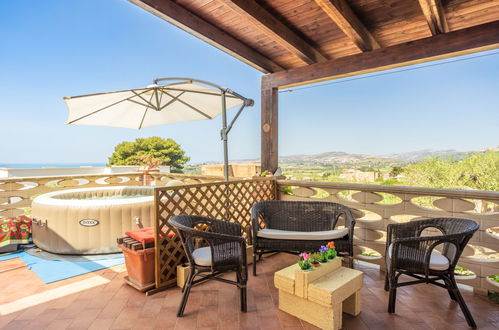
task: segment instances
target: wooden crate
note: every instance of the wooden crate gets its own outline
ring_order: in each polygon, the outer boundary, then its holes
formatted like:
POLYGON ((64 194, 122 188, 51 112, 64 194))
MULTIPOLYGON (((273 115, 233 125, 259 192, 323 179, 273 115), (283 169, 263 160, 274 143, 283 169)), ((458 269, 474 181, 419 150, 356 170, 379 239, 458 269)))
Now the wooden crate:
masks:
POLYGON ((302 271, 296 263, 275 273, 274 278, 275 285, 279 290, 279 309, 323 329, 340 329, 342 325, 342 312, 355 316, 359 314, 361 309, 361 299, 360 290, 363 284, 363 272, 341 266, 341 258, 337 258, 309 271, 302 271))

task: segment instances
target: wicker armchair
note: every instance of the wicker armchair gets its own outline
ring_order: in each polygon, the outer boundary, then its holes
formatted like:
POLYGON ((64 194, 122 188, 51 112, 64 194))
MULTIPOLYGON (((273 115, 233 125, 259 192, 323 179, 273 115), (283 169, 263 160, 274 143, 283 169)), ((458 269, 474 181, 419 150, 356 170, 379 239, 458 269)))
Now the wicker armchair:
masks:
POLYGON ((190 267, 190 272, 183 289, 183 296, 177 314, 178 317, 183 316, 184 311, 190 291, 193 285, 212 279, 227 283, 236 285, 240 290, 240 295, 241 311, 246 312, 247 308, 246 295, 247 271, 246 248, 246 241, 241 235, 243 230, 239 224, 200 216, 179 215, 172 218, 167 222, 176 229, 181 239, 190 267), (225 272, 234 270, 236 273, 236 281, 216 277, 225 272), (196 240, 208 244, 207 247, 196 248, 196 240), (201 278, 195 280, 196 276, 201 278))
POLYGON ((458 302, 470 327, 476 328, 474 320, 463 299, 456 284, 454 276, 454 268, 466 245, 479 226, 476 222, 467 219, 447 218, 435 218, 431 219, 398 224, 388 224, 386 251, 387 272, 385 282, 385 290, 390 292, 388 308, 388 313, 395 313, 396 287, 422 283, 429 283, 447 289, 451 299, 458 302), (422 232, 428 228, 440 231, 437 236, 421 236, 422 232), (416 278, 416 280, 398 283, 398 278, 403 274, 416 278), (441 249, 441 253, 434 251, 437 246, 441 249), (437 280, 443 280, 444 284, 437 282, 437 280))
POLYGON ((296 254, 319 249, 321 245, 325 245, 332 240, 335 242, 336 249, 342 256, 353 257, 353 239, 355 220, 349 208, 340 204, 328 202, 293 201, 283 201, 271 200, 256 203, 252 208, 253 275, 256 275, 256 259, 266 253, 281 252, 296 254), (345 228, 336 231, 335 228, 340 217, 345 220, 345 228), (285 233, 282 237, 269 236, 265 231, 270 230, 279 235, 285 233))

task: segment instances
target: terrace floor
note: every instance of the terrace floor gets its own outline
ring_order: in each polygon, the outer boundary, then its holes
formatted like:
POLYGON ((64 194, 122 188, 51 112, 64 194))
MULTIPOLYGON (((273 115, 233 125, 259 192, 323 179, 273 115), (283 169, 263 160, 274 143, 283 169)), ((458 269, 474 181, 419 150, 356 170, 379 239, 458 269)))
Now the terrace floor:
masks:
MULTIPOLYGON (((293 256, 280 254, 265 259, 259 263, 259 277, 250 276, 248 288, 248 313, 239 313, 238 291, 235 287, 214 281, 210 281, 193 288, 183 318, 175 318, 176 310, 180 300, 180 289, 175 288, 147 297, 125 284, 122 279, 125 274, 125 266, 119 266, 46 285, 17 258, 0 263, 0 328, 7 329, 169 329, 316 329, 309 324, 280 311, 277 307, 278 303, 277 292, 273 284, 273 272, 291 264, 297 259, 293 256)), ((398 290, 397 314, 391 316, 386 312, 388 295, 383 289, 383 274, 377 269, 364 263, 354 265, 365 273, 364 280, 362 313, 357 317, 343 315, 343 329, 442 329, 451 327, 455 329, 468 329, 467 324, 457 304, 449 299, 447 292, 437 287, 426 285, 403 287, 398 290)), ((499 329, 499 306, 490 302, 484 297, 467 292, 462 292, 480 329, 499 329)))

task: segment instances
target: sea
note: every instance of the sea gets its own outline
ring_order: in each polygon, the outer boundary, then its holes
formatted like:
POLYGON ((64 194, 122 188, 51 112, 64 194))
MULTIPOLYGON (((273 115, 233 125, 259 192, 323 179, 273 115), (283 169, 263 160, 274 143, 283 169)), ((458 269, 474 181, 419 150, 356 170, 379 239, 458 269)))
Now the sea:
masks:
POLYGON ((9 168, 27 169, 44 168, 61 168, 82 167, 102 167, 107 165, 104 163, 14 163, 10 164, 6 163, 0 163, 0 168, 6 167, 9 168))

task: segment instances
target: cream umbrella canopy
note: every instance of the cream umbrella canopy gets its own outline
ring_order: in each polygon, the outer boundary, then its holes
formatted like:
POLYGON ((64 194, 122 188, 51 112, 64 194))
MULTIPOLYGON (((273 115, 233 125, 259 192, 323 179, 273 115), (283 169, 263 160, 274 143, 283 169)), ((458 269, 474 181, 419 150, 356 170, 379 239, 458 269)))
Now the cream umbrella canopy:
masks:
POLYGON ((221 136, 224 148, 224 178, 228 180, 228 154, 227 137, 233 125, 245 107, 254 105, 253 100, 246 98, 231 90, 209 82, 190 78, 160 78, 154 80, 153 84, 143 88, 69 97, 64 98, 68 111, 68 117, 67 124, 120 127, 137 129, 186 121, 204 120, 213 119, 222 113, 222 125, 221 136), (226 110, 239 106, 239 110, 228 125, 226 110), (166 82, 169 84, 159 84, 166 82))

